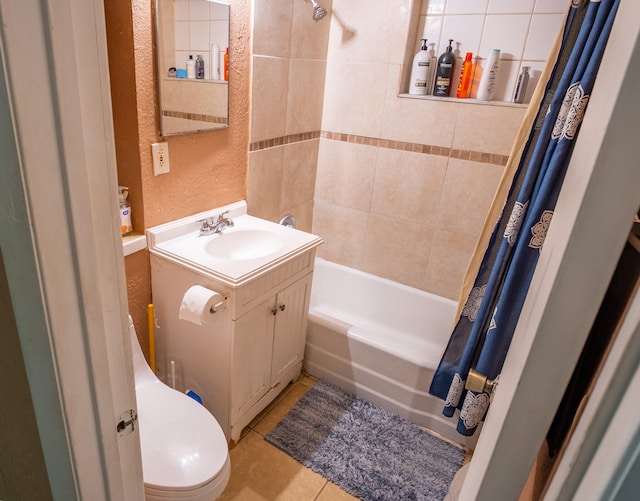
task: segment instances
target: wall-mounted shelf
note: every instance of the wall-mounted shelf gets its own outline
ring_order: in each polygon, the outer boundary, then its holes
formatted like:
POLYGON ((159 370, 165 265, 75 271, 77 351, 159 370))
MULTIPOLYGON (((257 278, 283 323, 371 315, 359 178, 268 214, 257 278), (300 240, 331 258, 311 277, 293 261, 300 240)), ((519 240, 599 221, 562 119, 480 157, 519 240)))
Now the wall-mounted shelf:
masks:
POLYGON ((420 100, 461 103, 472 104, 518 108, 527 108, 529 103, 516 103, 504 101, 486 101, 470 98, 442 97, 438 97, 431 95, 418 95, 405 93, 401 93, 398 97, 420 100))
POLYGON ((127 256, 134 253, 146 248, 147 244, 146 235, 135 232, 122 238, 123 247, 124 255, 127 256))

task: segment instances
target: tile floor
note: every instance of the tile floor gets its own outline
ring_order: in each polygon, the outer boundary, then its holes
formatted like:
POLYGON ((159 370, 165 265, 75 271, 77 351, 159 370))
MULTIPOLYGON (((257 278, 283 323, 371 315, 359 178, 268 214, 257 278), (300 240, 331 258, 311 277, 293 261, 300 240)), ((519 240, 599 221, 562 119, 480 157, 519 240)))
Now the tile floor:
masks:
POLYGON ((274 402, 249 425, 240 441, 230 452, 232 469, 229 483, 219 500, 224 501, 232 500, 237 501, 352 501, 357 499, 279 450, 268 443, 263 438, 313 385, 316 381, 308 376, 304 376, 288 386, 274 402))

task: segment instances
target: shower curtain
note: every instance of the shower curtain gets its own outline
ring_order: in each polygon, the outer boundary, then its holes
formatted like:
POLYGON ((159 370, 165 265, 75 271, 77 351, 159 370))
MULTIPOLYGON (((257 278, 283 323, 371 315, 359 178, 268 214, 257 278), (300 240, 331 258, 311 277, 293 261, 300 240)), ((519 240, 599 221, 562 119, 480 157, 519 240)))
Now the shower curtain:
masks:
POLYGON ((491 228, 481 237, 467 275, 475 278, 471 289, 463 287, 465 295, 460 305, 458 320, 431 384, 429 392, 445 401, 444 414, 450 417, 459 409, 458 433, 471 436, 484 418, 490 403, 490 395, 465 390, 465 382, 471 367, 491 380, 499 377, 551 219, 611 28, 619 0, 584 1, 574 0, 567 14, 564 27, 553 52, 558 54, 547 66, 533 100, 519 134, 523 140, 513 148, 491 212, 484 229, 491 228))

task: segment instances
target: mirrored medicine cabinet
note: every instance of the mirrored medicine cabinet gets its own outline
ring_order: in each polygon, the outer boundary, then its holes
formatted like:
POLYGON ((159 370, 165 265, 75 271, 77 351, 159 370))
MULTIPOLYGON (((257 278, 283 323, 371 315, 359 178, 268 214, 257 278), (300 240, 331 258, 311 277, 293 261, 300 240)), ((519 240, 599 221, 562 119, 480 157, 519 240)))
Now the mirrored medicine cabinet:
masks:
POLYGON ((157 68, 159 90, 161 135, 166 136, 227 128, 229 124, 228 87, 228 72, 225 76, 225 58, 229 45, 230 5, 216 0, 156 0, 157 68), (203 69, 197 76, 187 69, 190 56, 194 60, 201 58, 203 69))

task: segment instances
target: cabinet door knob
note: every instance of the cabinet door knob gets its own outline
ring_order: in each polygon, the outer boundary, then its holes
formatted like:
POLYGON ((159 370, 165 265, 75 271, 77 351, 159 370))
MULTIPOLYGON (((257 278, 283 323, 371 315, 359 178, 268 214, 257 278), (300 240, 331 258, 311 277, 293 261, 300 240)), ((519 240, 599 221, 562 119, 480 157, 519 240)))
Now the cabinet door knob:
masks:
POLYGON ((283 304, 279 306, 280 311, 285 311, 286 307, 286 306, 287 305, 283 304))

